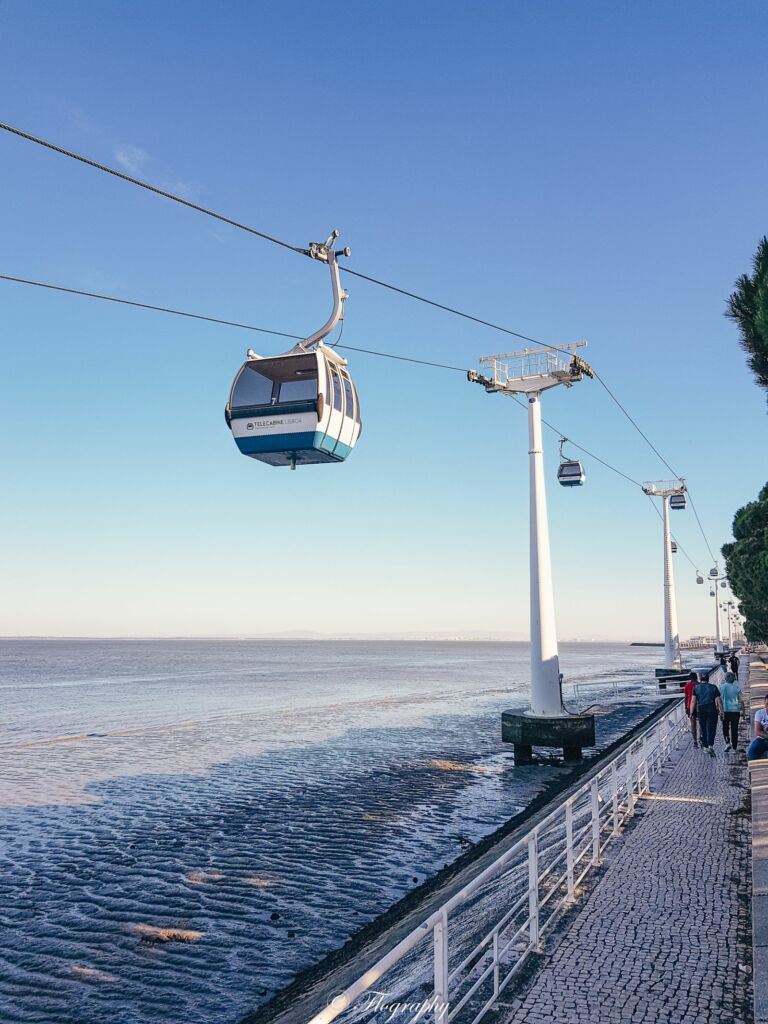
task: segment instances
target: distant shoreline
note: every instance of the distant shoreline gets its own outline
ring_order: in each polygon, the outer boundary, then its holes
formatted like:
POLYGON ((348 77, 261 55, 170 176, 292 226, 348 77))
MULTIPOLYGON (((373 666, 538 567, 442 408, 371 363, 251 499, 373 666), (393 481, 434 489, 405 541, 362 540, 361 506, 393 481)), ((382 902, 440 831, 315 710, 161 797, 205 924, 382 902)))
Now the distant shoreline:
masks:
MULTIPOLYGON (((0 635, 0 641, 100 641, 133 642, 194 641, 217 641, 240 642, 267 641, 315 641, 319 642, 366 641, 376 642, 509 643, 528 645, 530 641, 517 635, 509 636, 498 634, 479 635, 467 634, 326 634, 298 633, 237 634, 229 635, 154 635, 138 636, 37 634, 33 635, 0 635)), ((596 638, 569 638, 560 640, 560 644, 619 644, 631 646, 663 646, 663 644, 632 642, 626 639, 596 638)))

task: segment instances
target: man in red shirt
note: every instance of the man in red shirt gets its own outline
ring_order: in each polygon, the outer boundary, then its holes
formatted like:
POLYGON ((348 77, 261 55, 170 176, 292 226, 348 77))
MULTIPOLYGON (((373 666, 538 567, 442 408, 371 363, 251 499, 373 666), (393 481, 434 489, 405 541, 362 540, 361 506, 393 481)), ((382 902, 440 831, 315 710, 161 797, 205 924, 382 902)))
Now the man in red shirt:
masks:
POLYGON ((691 713, 691 703, 694 689, 698 684, 698 673, 692 672, 690 681, 686 683, 684 688, 685 710, 690 722, 690 729, 695 748, 699 746, 698 740, 697 719, 695 712, 691 713))

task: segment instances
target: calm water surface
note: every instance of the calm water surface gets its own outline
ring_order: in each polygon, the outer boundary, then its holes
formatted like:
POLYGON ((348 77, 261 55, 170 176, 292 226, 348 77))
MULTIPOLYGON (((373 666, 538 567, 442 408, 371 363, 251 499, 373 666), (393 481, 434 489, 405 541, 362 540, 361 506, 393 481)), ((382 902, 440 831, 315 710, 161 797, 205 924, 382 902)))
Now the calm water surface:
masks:
MULTIPOLYGON (((348 641, 5 641, 0 649, 0 1021, 63 1024, 232 1024, 360 926, 520 809, 561 770, 556 767, 512 769, 510 751, 499 742, 499 711, 524 704, 528 651, 524 644, 348 641)), ((564 644, 560 657, 567 681, 619 681, 629 688, 652 675, 659 651, 611 644, 564 644)), ((605 745, 648 711, 640 702, 598 719, 599 744, 605 745)))

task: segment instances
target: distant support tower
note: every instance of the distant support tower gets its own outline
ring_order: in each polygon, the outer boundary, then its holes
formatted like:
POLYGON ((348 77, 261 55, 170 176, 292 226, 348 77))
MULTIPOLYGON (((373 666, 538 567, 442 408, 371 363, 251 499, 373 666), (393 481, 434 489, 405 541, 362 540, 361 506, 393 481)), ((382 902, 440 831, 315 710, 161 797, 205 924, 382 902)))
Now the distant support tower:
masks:
POLYGON ((669 481, 646 482, 643 486, 644 493, 653 498, 661 498, 663 510, 663 575, 665 656, 663 669, 657 670, 656 675, 661 678, 673 676, 682 672, 682 665, 675 593, 674 574, 672 559, 672 544, 669 515, 671 509, 684 509, 686 505, 686 489, 684 479, 669 481))

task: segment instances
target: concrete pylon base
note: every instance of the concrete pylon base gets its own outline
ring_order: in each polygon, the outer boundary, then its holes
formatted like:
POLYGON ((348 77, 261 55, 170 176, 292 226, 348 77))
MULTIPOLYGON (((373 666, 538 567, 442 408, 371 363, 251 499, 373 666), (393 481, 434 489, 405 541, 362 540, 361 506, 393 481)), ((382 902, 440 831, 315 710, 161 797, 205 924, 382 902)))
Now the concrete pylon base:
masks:
POLYGON ((506 710, 502 715, 502 741, 514 744, 515 765, 532 764, 532 748, 538 746, 562 748, 565 762, 577 761, 581 758, 583 746, 595 746, 595 720, 593 715, 572 715, 556 717, 536 717, 506 710))
POLYGON ((683 689, 686 683, 692 679, 692 673, 688 670, 676 669, 672 668, 668 669, 656 669, 655 674, 658 681, 658 686, 660 690, 664 690, 668 689, 668 683, 673 690, 678 689, 683 689))

